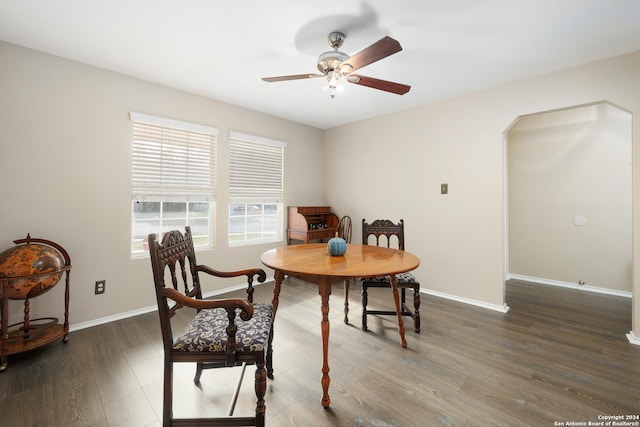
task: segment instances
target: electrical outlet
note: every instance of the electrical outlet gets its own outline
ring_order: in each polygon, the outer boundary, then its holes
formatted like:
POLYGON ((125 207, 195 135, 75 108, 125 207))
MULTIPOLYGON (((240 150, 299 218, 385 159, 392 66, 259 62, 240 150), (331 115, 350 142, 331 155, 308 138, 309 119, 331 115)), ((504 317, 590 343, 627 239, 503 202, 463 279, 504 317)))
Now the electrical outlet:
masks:
POLYGON ((105 292, 106 284, 106 280, 95 281, 95 294, 102 294, 105 292))

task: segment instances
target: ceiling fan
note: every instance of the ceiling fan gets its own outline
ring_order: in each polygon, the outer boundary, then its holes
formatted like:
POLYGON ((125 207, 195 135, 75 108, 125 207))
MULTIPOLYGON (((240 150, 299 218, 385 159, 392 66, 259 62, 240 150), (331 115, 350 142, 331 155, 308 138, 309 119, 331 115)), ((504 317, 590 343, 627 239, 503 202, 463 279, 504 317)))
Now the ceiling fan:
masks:
POLYGON ((365 76, 354 74, 352 72, 402 50, 399 42, 391 37, 386 36, 361 51, 350 57, 346 54, 338 50, 343 44, 345 37, 344 33, 338 31, 329 33, 328 40, 333 50, 322 53, 318 59, 317 68, 323 74, 303 74, 269 77, 261 78, 267 82, 274 82, 321 77, 326 77, 328 81, 331 99, 335 96, 335 91, 341 78, 351 83, 401 95, 405 94, 410 90, 411 86, 365 76))

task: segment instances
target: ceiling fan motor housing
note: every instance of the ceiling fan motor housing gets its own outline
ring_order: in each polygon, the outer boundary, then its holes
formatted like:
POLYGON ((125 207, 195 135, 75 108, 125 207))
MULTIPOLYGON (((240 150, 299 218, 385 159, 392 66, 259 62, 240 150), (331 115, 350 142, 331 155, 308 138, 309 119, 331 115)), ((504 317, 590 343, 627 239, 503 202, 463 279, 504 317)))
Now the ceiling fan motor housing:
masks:
POLYGON ((351 67, 347 70, 342 67, 343 62, 350 58, 349 55, 337 50, 342 46, 345 38, 345 34, 341 32, 335 31, 328 34, 328 41, 330 45, 334 50, 322 53, 319 57, 317 66, 318 70, 326 76, 328 77, 330 72, 337 71, 339 75, 346 75, 351 71, 351 67))
POLYGON ((325 52, 319 56, 318 61, 317 67, 320 72, 326 75, 330 71, 341 70, 341 64, 350 57, 346 54, 337 50, 335 51, 329 51, 325 52))

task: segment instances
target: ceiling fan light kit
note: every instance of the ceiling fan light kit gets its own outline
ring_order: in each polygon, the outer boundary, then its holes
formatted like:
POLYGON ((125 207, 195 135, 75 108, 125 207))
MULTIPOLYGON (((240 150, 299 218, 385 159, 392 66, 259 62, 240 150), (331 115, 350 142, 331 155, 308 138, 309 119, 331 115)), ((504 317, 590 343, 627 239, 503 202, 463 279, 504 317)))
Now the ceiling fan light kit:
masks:
POLYGON ((323 53, 318 57, 317 67, 321 74, 302 74, 261 78, 267 82, 273 82, 321 77, 326 77, 331 98, 335 98, 335 92, 341 79, 344 77, 347 82, 401 95, 407 93, 411 87, 407 85, 392 82, 359 75, 350 74, 354 71, 402 50, 399 42, 389 37, 385 37, 354 55, 350 57, 346 54, 338 50, 344 42, 345 36, 342 32, 331 32, 328 37, 329 44, 334 49, 323 53))

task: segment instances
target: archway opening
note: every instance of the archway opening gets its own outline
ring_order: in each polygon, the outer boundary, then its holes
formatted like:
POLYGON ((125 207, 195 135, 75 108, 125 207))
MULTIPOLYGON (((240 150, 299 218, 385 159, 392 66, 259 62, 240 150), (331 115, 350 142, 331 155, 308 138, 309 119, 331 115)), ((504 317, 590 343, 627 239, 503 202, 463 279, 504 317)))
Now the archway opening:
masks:
POLYGON ((632 117, 630 113, 608 102, 590 104, 520 116, 505 132, 506 192, 506 278, 524 280, 529 282, 561 286, 631 297, 632 293, 632 153, 632 117))

